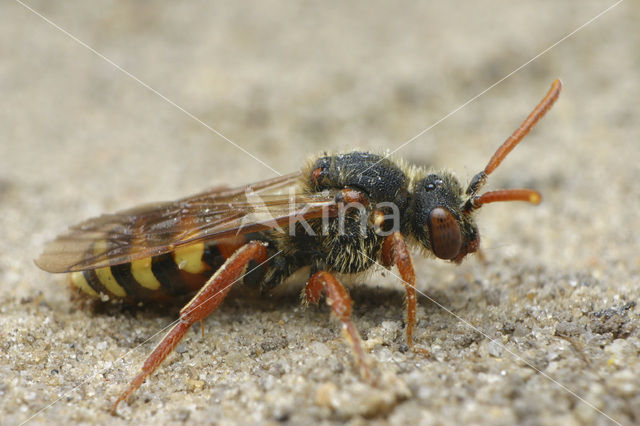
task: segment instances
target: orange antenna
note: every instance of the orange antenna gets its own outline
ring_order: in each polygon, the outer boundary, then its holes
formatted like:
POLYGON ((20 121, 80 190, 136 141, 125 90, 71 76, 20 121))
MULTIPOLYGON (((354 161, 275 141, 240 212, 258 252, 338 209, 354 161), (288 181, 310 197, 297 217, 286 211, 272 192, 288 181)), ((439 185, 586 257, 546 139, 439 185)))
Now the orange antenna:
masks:
POLYGON ((537 191, 529 189, 506 189, 502 190, 492 191, 485 193, 480 196, 474 197, 470 200, 471 204, 471 209, 476 209, 485 204, 496 202, 513 201, 523 201, 535 204, 539 204, 542 198, 541 194, 537 191))
POLYGON ((550 89, 546 95, 520 126, 498 149, 491 158, 484 170, 484 174, 488 175, 496 169, 507 155, 530 131, 539 120, 540 120, 556 101, 562 88, 562 82, 557 78, 553 83, 550 89))
POLYGON ((496 151, 489 161, 484 170, 474 176, 467 189, 467 195, 473 195, 485 184, 487 176, 495 170, 509 153, 530 131, 552 106, 558 98, 562 88, 562 82, 557 78, 552 84, 548 92, 520 126, 496 151))

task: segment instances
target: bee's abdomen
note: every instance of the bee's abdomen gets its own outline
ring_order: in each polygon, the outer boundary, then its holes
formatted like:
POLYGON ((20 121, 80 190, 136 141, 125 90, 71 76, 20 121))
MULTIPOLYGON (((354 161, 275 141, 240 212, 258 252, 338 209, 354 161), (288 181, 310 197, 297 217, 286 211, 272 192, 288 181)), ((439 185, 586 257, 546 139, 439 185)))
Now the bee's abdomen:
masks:
POLYGON ((114 298, 142 301, 146 300, 167 301, 199 290, 219 267, 241 246, 248 241, 242 236, 205 243, 198 243, 182 247, 172 252, 123 264, 71 273, 70 278, 71 284, 93 297, 104 295, 114 298))

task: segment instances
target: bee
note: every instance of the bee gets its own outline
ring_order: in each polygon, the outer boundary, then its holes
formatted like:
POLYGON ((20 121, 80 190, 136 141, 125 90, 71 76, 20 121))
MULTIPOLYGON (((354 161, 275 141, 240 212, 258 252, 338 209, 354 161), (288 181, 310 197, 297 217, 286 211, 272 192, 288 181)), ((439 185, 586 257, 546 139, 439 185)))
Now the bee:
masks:
POLYGON ((475 175, 465 190, 453 174, 411 165, 372 153, 358 151, 331 155, 325 154, 312 159, 298 172, 235 188, 220 187, 176 201, 148 205, 91 219, 74 226, 46 246, 36 263, 43 270, 55 273, 70 273, 70 283, 88 295, 133 301, 168 302, 185 295, 195 294, 180 312, 179 319, 147 358, 138 374, 112 405, 113 411, 155 371, 195 323, 201 322, 221 304, 234 284, 243 283, 267 293, 303 267, 310 267, 310 275, 301 295, 306 302, 317 304, 323 295, 332 312, 340 321, 362 375, 368 379, 371 373, 359 333, 351 319, 352 301, 347 291, 334 274, 356 274, 368 270, 377 262, 388 268, 397 267, 406 291, 406 343, 414 351, 413 332, 416 321, 416 278, 409 248, 417 248, 434 257, 457 263, 478 250, 480 239, 474 215, 485 204, 501 201, 523 201, 538 204, 542 196, 532 189, 505 189, 478 194, 488 177, 555 102, 561 90, 561 81, 555 80, 547 94, 513 134, 498 148, 484 169, 475 175))

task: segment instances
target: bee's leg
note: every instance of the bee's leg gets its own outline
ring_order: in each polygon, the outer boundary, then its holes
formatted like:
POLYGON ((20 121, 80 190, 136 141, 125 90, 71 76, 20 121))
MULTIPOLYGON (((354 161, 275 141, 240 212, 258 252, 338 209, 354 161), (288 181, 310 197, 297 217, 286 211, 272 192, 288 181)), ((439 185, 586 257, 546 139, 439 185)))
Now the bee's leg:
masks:
POLYGON ((148 357, 142 367, 140 372, 132 381, 129 386, 118 398, 112 406, 112 412, 115 413, 119 403, 124 400, 143 384, 146 378, 154 372, 167 356, 171 353, 193 324, 203 320, 219 306, 226 296, 234 283, 240 280, 245 269, 251 260, 260 264, 266 261, 267 255, 267 249, 264 243, 253 241, 241 247, 224 263, 191 300, 180 312, 180 319, 171 329, 148 357))
POLYGON ((406 337, 408 346, 416 352, 427 353, 426 350, 415 348, 413 342, 413 330, 416 320, 416 300, 415 277, 415 272, 410 254, 404 238, 400 232, 394 232, 386 237, 382 249, 382 266, 389 267, 396 265, 405 286, 406 292, 407 316, 406 337))
POLYGON ((355 326, 351 320, 352 301, 345 287, 330 273, 326 271, 319 271, 311 276, 305 288, 304 296, 307 302, 317 304, 323 292, 325 293, 327 304, 342 323, 344 332, 347 340, 353 348, 357 364, 360 366, 362 375, 368 380, 372 377, 367 363, 360 336, 355 326))

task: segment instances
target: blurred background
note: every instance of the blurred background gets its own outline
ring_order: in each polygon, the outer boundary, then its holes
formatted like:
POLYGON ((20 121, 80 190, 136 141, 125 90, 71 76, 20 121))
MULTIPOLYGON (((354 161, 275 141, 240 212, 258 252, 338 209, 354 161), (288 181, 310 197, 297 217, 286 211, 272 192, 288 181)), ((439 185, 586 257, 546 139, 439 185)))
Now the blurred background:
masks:
MULTIPOLYGON (((2 410, 11 423, 23 421, 62 394, 103 361, 116 358, 174 318, 145 312, 98 316, 76 309, 60 278, 38 271, 32 262, 45 242, 80 219, 146 202, 175 199, 220 184, 244 184, 297 170, 311 154, 355 149, 390 152, 425 131, 393 155, 416 164, 451 169, 466 183, 540 100, 556 77, 565 84, 558 103, 491 177, 489 188, 531 187, 542 191, 545 201, 538 207, 517 204, 488 206, 478 215, 487 265, 474 259, 459 267, 417 257, 418 287, 479 327, 491 323, 491 337, 509 336, 491 321, 526 324, 527 347, 512 347, 519 354, 538 344, 534 364, 620 422, 639 422, 638 307, 629 305, 640 295, 639 214, 640 100, 640 6, 625 0, 569 37, 571 33, 613 5, 614 1, 462 2, 178 2, 4 1, 0 7, 0 302, 6 358, 0 366, 2 410), (603 331, 597 341, 585 336, 608 308, 619 315, 622 329, 603 331), (561 322, 577 325, 575 347, 556 337, 561 322), (138 333, 128 341, 103 337, 109 333, 138 333), (586 352, 589 362, 576 361, 576 347, 586 352), (490 292, 499 291, 496 303, 491 303, 490 292), (74 352, 72 342, 85 348, 74 352)), ((442 351, 444 358, 418 361, 405 354, 390 367, 408 392, 380 391, 387 408, 351 412, 338 397, 325 405, 316 392, 332 380, 341 391, 359 380, 327 310, 298 310, 295 296, 286 304, 288 344, 272 353, 274 357, 310 357, 303 327, 335 328, 320 341, 331 351, 311 351, 320 366, 296 364, 268 384, 246 365, 267 360, 220 361, 243 377, 223 384, 200 374, 231 375, 207 362, 215 351, 215 330, 203 341, 194 334, 186 355, 177 358, 196 369, 194 390, 182 369, 173 378, 162 368, 125 415, 140 422, 224 419, 228 421, 358 421, 370 416, 381 422, 458 422, 607 423, 606 417, 541 376, 522 378, 517 372, 531 369, 510 358, 516 380, 506 385, 494 358, 481 350, 489 341, 481 338, 462 349, 449 339, 465 326, 423 298, 418 336, 431 353, 442 351), (345 370, 315 379, 326 358, 337 355, 345 370), (464 351, 473 365, 455 364, 464 351), (446 368, 450 378, 437 379, 446 368), (481 375, 495 373, 495 381, 481 375)), ((144 359, 148 347, 139 349, 116 374, 87 385, 33 420, 41 424, 62 420, 116 422, 104 409, 144 359)), ((239 306, 208 325, 238 344, 237 332, 256 337, 251 328, 280 315, 278 307, 239 306)), ((398 306, 355 313, 364 336, 375 336, 383 319, 402 330, 402 291, 396 283, 398 306)), ((382 348, 395 356, 402 341, 402 331, 395 341, 382 348)), ((359 290, 353 297, 367 307, 367 290, 359 290)), ((378 277, 363 280, 375 287, 378 277)), ((371 355, 379 360, 381 345, 371 355)))

